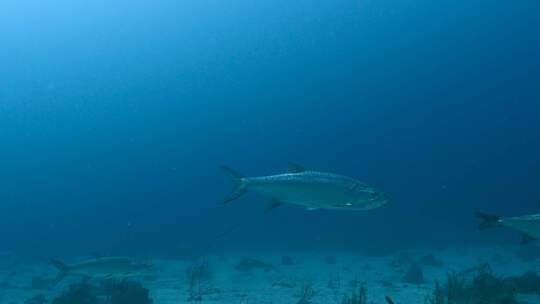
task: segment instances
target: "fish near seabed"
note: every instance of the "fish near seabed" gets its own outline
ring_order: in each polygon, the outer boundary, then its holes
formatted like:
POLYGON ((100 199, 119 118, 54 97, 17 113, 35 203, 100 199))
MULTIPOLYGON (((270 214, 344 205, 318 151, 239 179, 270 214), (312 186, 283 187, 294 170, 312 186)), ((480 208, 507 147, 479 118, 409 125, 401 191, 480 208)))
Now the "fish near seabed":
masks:
POLYGON ((355 179, 345 176, 331 173, 308 170, 298 164, 289 163, 289 173, 268 176, 252 177, 245 177, 236 171, 228 167, 222 166, 223 170, 233 178, 236 184, 236 188, 230 195, 225 198, 224 203, 228 203, 238 198, 249 191, 258 192, 273 199, 267 210, 268 212, 284 203, 305 206, 308 210, 321 209, 366 210, 374 209, 385 205, 388 201, 388 195, 355 179))
POLYGON ((480 223, 478 227, 481 230, 498 227, 506 227, 514 229, 520 231, 522 235, 522 244, 527 244, 539 238, 540 238, 540 214, 535 214, 512 217, 501 217, 499 216, 481 212, 476 212, 476 217, 477 217, 484 221, 480 223))
POLYGON ((68 265, 56 259, 50 259, 50 262, 59 272, 55 280, 55 284, 61 281, 66 275, 78 275, 90 277, 123 277, 132 275, 145 269, 149 269, 151 265, 144 263, 138 262, 128 257, 103 257, 84 261, 74 264, 68 265))

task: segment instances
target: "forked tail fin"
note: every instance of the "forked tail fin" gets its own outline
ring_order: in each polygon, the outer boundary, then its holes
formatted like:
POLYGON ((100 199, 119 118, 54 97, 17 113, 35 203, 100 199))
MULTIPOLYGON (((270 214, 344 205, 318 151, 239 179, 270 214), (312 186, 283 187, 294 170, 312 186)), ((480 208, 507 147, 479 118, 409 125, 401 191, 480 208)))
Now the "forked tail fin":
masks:
POLYGON ((502 225, 500 221, 502 219, 499 216, 481 212, 476 212, 475 214, 477 218, 481 219, 483 221, 479 224, 478 229, 483 230, 491 228, 503 226, 502 225))
POLYGON ((235 188, 232 193, 225 197, 223 204, 226 204, 238 198, 246 193, 247 191, 246 186, 245 188, 244 176, 236 171, 226 166, 221 166, 222 170, 232 177, 235 183, 235 188))
POLYGON ((54 284, 56 284, 60 282, 67 274, 69 270, 69 267, 61 261, 54 259, 51 258, 49 261, 59 272, 56 277, 54 281, 54 284))

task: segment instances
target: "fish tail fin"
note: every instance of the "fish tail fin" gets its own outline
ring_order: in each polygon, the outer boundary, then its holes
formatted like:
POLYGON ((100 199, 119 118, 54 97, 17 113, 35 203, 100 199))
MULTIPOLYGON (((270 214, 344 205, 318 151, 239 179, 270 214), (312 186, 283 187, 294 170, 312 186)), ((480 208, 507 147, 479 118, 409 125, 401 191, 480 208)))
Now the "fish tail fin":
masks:
POLYGON ((499 216, 481 212, 476 212, 475 214, 477 218, 481 219, 483 221, 478 225, 479 230, 483 230, 496 227, 500 227, 501 225, 500 221, 501 219, 499 216))
POLYGON ((222 170, 233 178, 233 180, 235 183, 235 188, 229 195, 224 198, 223 204, 226 204, 240 197, 246 193, 247 189, 245 183, 245 177, 241 174, 237 172, 237 171, 226 166, 221 166, 222 170))
POLYGON ((60 282, 67 274, 69 270, 69 267, 61 261, 52 258, 48 260, 50 261, 50 262, 59 272, 54 281, 54 284, 56 284, 60 282))

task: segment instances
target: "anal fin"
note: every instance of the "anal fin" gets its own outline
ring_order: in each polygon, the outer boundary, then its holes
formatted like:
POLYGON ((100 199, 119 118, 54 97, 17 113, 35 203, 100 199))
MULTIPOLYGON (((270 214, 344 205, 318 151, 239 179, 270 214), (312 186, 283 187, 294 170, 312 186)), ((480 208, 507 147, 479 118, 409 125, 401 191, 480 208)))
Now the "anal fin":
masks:
POLYGON ((268 205, 265 210, 265 213, 269 213, 270 212, 276 208, 282 205, 284 203, 280 201, 275 199, 272 199, 270 203, 268 205))

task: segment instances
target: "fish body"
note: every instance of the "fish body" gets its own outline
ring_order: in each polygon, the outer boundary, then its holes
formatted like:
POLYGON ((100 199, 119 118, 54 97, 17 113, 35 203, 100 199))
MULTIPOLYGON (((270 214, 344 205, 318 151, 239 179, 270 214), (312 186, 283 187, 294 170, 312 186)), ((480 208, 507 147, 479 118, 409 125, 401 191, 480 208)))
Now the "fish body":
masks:
POLYGON ((116 277, 129 276, 148 268, 150 268, 150 265, 143 263, 137 262, 130 258, 126 257, 103 257, 84 261, 70 265, 67 265, 57 260, 51 259, 50 263, 60 271, 55 281, 58 282, 68 275, 78 275, 90 277, 116 277))
POLYGON ((512 217, 501 218, 500 223, 504 226, 512 228, 520 231, 532 237, 536 238, 540 238, 540 214, 531 214, 533 215, 528 215, 512 217))
POLYGON ((225 199, 226 203, 231 201, 250 191, 258 192, 272 199, 274 206, 284 203, 298 205, 311 209, 332 209, 365 210, 377 208, 387 203, 388 198, 386 194, 355 179, 338 174, 308 170, 296 165, 290 165, 290 173, 256 177, 245 177, 225 166, 224 170, 235 178, 238 187, 233 193, 225 199))
POLYGON ((500 216, 477 212, 476 215, 484 221, 478 227, 482 230, 495 227, 506 227, 514 229, 522 233, 522 243, 525 244, 530 242, 536 239, 540 238, 540 214, 535 214, 511 217, 500 217, 500 216))

